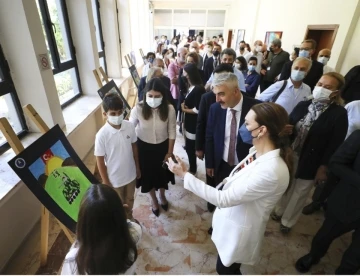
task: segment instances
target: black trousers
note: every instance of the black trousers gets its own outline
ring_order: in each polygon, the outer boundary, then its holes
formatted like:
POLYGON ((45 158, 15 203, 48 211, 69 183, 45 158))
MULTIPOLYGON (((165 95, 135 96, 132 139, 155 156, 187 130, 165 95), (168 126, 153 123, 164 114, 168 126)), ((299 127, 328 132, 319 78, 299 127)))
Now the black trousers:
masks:
POLYGON ((216 267, 217 273, 220 275, 242 275, 241 271, 240 270, 241 264, 239 263, 234 263, 230 266, 228 267, 224 266, 221 260, 219 255, 218 255, 216 267))
POLYGON ((231 172, 235 167, 236 166, 231 166, 226 162, 222 159, 218 170, 216 173, 215 177, 215 181, 216 185, 222 182, 223 180, 224 179, 229 176, 231 172))
POLYGON ((335 273, 339 275, 348 274, 355 274, 359 270, 360 266, 360 219, 354 222, 348 223, 344 223, 340 221, 331 213, 327 210, 325 220, 323 224, 314 237, 312 243, 310 253, 315 259, 321 259, 326 253, 332 242, 337 238, 350 231, 355 230, 352 237, 352 242, 345 252, 344 252, 340 266, 337 269, 335 273))
POLYGON ((191 140, 187 138, 186 137, 185 144, 186 150, 188 157, 190 167, 188 171, 195 174, 197 170, 196 154, 195 145, 195 140, 191 140))
POLYGON ((320 184, 316 187, 312 198, 313 202, 318 204, 320 205, 324 204, 336 186, 338 182, 338 178, 331 173, 330 173, 326 182, 327 183, 321 184, 320 184))

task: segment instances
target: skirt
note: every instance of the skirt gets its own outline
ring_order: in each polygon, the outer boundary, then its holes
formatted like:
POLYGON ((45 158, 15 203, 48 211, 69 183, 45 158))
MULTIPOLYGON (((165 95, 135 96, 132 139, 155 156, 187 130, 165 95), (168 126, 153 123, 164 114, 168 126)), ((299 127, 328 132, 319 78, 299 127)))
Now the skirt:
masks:
POLYGON ((157 190, 162 188, 164 189, 168 189, 168 182, 175 184, 175 179, 174 174, 169 171, 169 170, 162 167, 165 156, 167 154, 169 141, 167 140, 159 144, 150 144, 138 139, 137 143, 139 155, 139 159, 141 174, 141 178, 137 180, 137 188, 141 187, 141 193, 148 193, 153 189, 157 190))

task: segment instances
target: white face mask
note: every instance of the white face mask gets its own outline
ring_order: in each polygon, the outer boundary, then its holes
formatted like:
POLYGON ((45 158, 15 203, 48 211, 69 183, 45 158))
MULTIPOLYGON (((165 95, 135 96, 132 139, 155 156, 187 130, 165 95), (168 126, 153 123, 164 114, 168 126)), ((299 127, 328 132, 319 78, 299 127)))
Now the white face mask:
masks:
POLYGON ((168 59, 169 57, 169 59, 173 57, 173 53, 172 52, 168 54, 167 57, 168 59))
POLYGON ((162 98, 163 100, 162 96, 161 98, 152 98, 148 96, 146 96, 146 103, 152 108, 156 108, 160 106, 162 102, 162 98))
POLYGON ((315 101, 320 102, 325 102, 330 100, 330 95, 335 91, 332 91, 323 87, 317 86, 315 86, 313 90, 313 96, 315 101))
POLYGON ((235 67, 238 69, 240 69, 240 64, 236 63, 235 62, 235 67))
POLYGON ((115 125, 121 125, 124 118, 124 114, 119 115, 121 116, 112 116, 108 115, 107 117, 109 118, 107 119, 110 124, 115 125))
POLYGON ((256 52, 261 52, 262 50, 262 46, 257 45, 255 48, 256 52))
POLYGON ((194 48, 190 48, 190 52, 196 52, 196 49, 194 48))
POLYGON ((318 63, 319 62, 325 65, 328 63, 329 59, 328 57, 319 57, 318 59, 318 63))

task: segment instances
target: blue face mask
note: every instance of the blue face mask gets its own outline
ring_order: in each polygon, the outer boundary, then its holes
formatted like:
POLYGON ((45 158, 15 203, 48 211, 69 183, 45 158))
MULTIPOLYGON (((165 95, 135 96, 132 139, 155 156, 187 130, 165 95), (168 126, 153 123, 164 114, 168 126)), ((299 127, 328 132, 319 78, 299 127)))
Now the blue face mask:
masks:
POLYGON ((295 81, 300 81, 304 79, 306 74, 304 71, 294 70, 292 70, 291 73, 291 79, 295 81))
POLYGON ((310 52, 306 50, 301 50, 299 53, 299 57, 303 57, 308 58, 310 54, 310 52))
POLYGON ((239 132, 240 136, 243 142, 252 145, 253 143, 253 139, 257 137, 253 137, 251 133, 255 130, 261 127, 261 126, 258 127, 250 131, 247 129, 245 123, 240 127, 239 132))
POLYGON ((154 58, 149 58, 148 61, 150 63, 152 63, 154 60, 154 58))
POLYGON ((252 72, 253 71, 255 71, 256 67, 255 65, 248 65, 248 70, 252 72))

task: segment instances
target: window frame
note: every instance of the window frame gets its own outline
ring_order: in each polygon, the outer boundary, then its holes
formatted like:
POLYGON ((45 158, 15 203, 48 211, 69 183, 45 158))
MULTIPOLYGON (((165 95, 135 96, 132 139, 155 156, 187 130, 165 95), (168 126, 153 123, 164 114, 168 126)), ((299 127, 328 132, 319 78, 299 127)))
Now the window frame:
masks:
POLYGON ((98 28, 100 40, 102 46, 102 50, 98 52, 99 59, 102 58, 104 58, 104 64, 105 68, 103 68, 106 74, 107 72, 107 67, 105 49, 105 44, 103 36, 102 25, 101 21, 100 8, 100 0, 93 0, 95 1, 96 11, 98 26, 95 26, 98 28))
MULTIPOLYGON (((0 97, 5 95, 10 94, 22 129, 17 135, 19 139, 23 137, 28 133, 28 129, 22 107, 16 91, 16 89, 12 79, 9 66, 5 56, 2 49, 0 44, 0 69, 2 81, 0 81, 0 97)), ((11 147, 7 141, 2 145, 0 145, 0 156, 11 147)))
MULTIPOLYGON (((53 24, 51 20, 50 12, 47 4, 47 0, 37 0, 39 5, 40 10, 42 17, 44 28, 46 33, 46 37, 51 55, 52 62, 54 67, 52 70, 54 76, 59 73, 64 72, 73 68, 75 71, 79 93, 60 105, 62 109, 69 105, 81 96, 82 96, 82 90, 79 72, 76 56, 76 50, 73 41, 71 33, 70 24, 66 2, 65 0, 56 0, 60 2, 61 14, 62 12, 66 36, 66 40, 63 38, 65 43, 67 39, 70 55, 70 60, 63 62, 61 62, 60 56, 58 50, 54 32, 53 24)), ((60 14, 59 10, 57 14, 60 14)), ((56 32, 61 30, 55 30, 56 32)))

